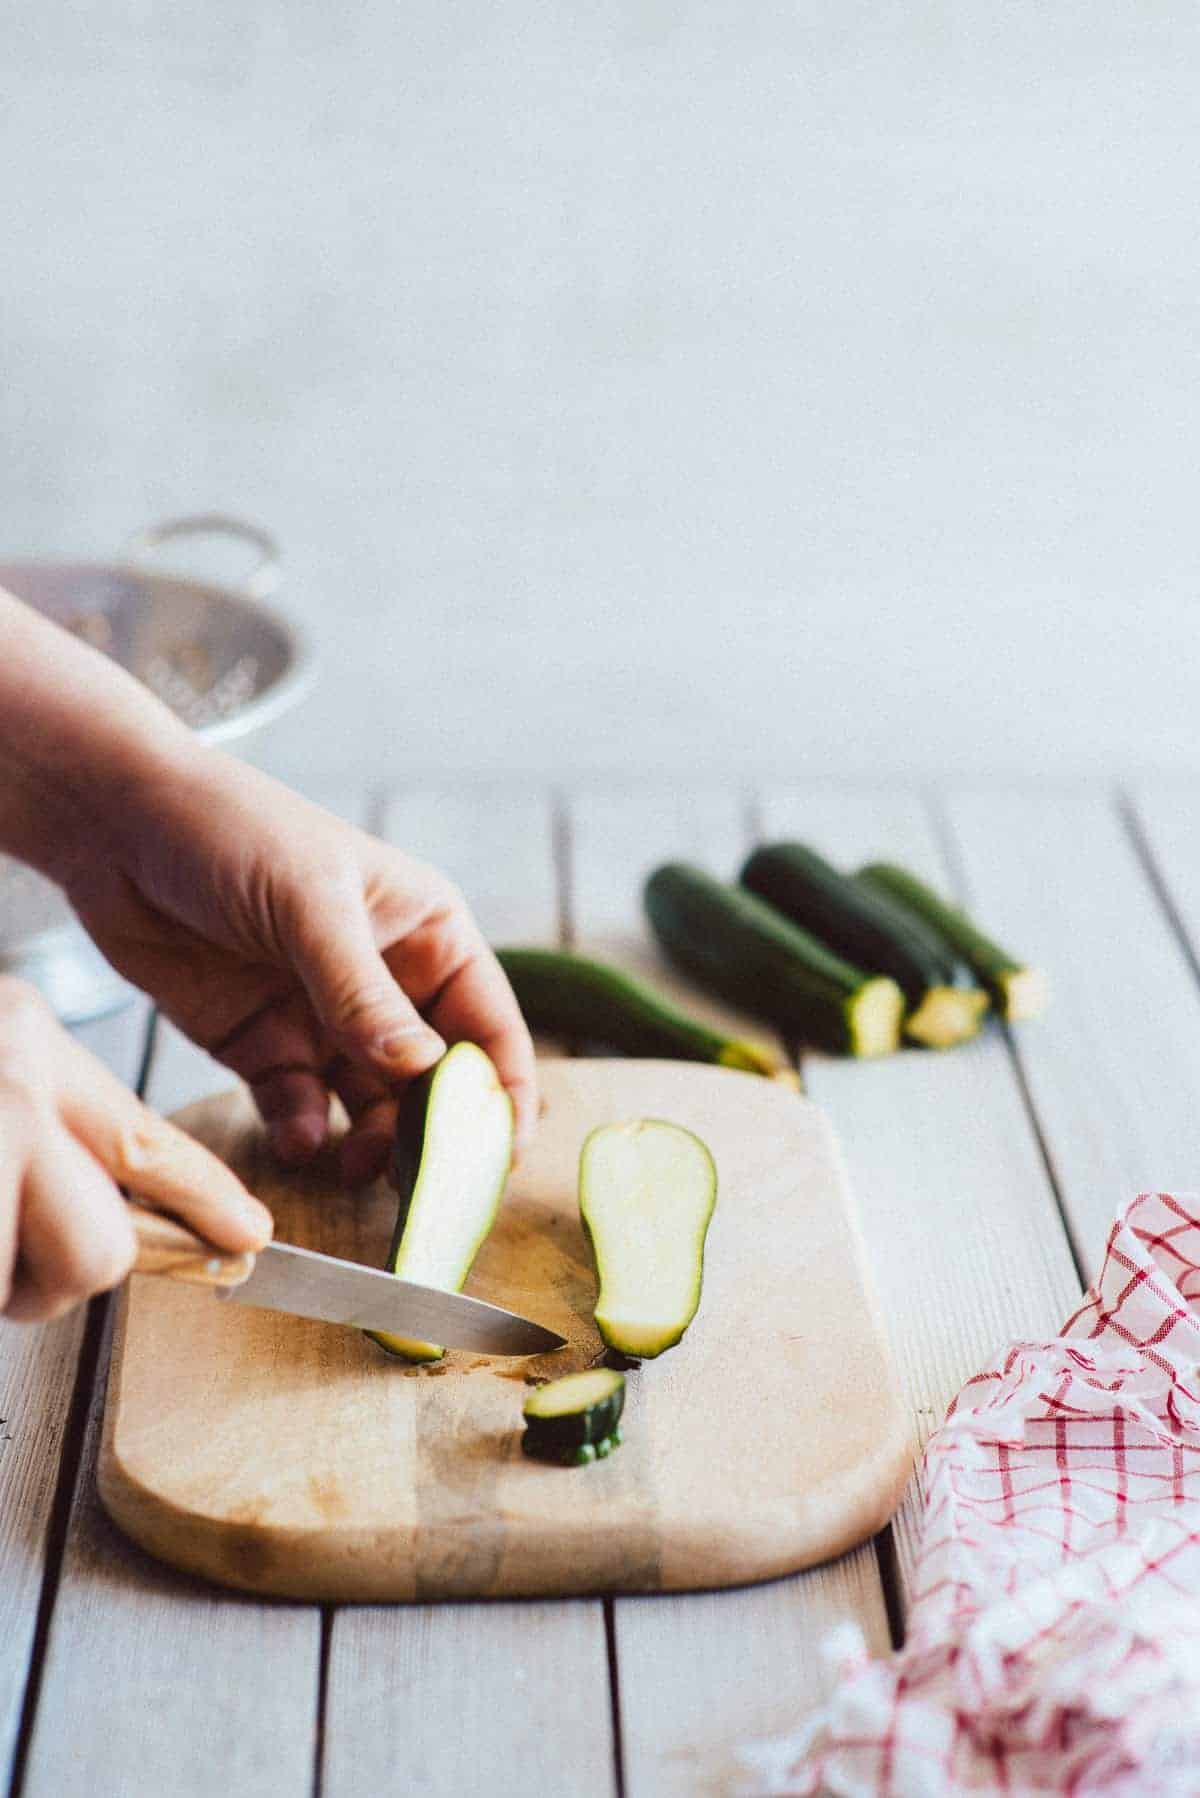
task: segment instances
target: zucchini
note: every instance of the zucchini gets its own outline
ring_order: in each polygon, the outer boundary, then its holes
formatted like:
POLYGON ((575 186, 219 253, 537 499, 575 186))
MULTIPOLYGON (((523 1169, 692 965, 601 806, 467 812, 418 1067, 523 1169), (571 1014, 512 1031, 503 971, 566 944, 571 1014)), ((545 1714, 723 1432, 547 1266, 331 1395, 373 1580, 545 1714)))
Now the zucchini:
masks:
MULTIPOLYGON (((410 1085, 402 1097, 391 1172, 402 1199, 386 1266, 396 1276, 447 1291, 459 1291, 495 1218, 511 1164, 513 1133, 512 1102, 487 1054, 473 1043, 459 1042, 433 1068, 410 1085)), ((441 1359, 443 1346, 367 1331, 386 1352, 418 1363, 441 1359)))
POLYGON ((1000 1018, 1013 1023, 1040 1015, 1047 1000, 1047 987, 1044 972, 1019 961, 987 936, 965 914, 908 871, 896 865, 879 862, 860 869, 857 878, 869 889, 886 894, 938 934, 949 950, 965 961, 989 994, 1000 1018))
POLYGON ((839 871, 812 849, 802 843, 790 842, 762 846, 751 855, 740 875, 742 884, 858 966, 896 980, 909 1007, 904 1026, 906 1036, 929 1047, 944 1048, 977 1035, 988 1002, 987 994, 970 980, 959 958, 918 919, 880 891, 839 871))
POLYGON ((570 1374, 541 1386, 530 1395, 522 1409, 526 1425, 521 1447, 527 1455, 565 1465, 578 1465, 605 1458, 622 1440, 620 1425, 625 1395, 625 1374, 608 1368, 570 1374))
POLYGON ((645 982, 621 970, 577 954, 536 948, 502 948, 495 950, 530 1028, 565 1038, 604 1045, 633 1057, 661 1057, 711 1063, 798 1085, 798 1076, 764 1046, 723 1034, 681 1012, 645 982))
POLYGON ((592 1248, 600 1280, 594 1315, 600 1333, 609 1348, 639 1359, 656 1357, 680 1341, 698 1309, 702 1286, 705 1238, 716 1199, 717 1173, 709 1150, 694 1134, 676 1125, 653 1119, 635 1119, 598 1127, 584 1141, 579 1168, 579 1208, 592 1248))
POLYGON ((836 1052, 865 1057, 890 1052, 898 1046, 904 1006, 903 993, 891 978, 870 975, 846 961, 755 894, 723 884, 690 865, 674 863, 656 869, 645 886, 645 907, 652 926, 667 955, 682 969, 721 997, 771 1021, 787 1033, 836 1052))

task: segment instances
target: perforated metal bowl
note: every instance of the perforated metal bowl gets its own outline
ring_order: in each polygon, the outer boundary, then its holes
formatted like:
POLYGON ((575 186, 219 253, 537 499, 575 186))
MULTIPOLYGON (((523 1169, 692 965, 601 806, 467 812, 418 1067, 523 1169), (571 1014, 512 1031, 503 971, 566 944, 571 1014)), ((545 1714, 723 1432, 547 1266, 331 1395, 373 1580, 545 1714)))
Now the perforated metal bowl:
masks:
MULTIPOLYGON (((225 516, 208 514, 169 521, 141 532, 112 564, 33 561, 0 562, 0 584, 129 669, 202 736, 211 741, 241 740, 296 703, 311 683, 312 661, 299 628, 263 601, 280 582, 280 555, 274 540, 259 527, 225 516), (224 537, 250 547, 255 557, 249 572, 235 588, 148 567, 148 558, 165 543, 196 537, 224 537)), ((96 952, 57 887, 9 858, 0 857, 0 967, 37 983, 64 1021, 81 1022, 119 1007, 131 993, 96 952)))

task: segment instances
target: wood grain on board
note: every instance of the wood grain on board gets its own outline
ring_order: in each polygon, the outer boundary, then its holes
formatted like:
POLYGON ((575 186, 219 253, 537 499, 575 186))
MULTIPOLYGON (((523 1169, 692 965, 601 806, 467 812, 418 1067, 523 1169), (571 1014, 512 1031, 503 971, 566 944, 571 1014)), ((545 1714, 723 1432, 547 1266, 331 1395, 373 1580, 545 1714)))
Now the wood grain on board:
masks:
MULTIPOLYGON (((773 1577, 850 1548, 886 1520, 908 1463, 906 1431, 833 1141, 822 1115, 791 1092, 753 1076, 663 1062, 554 1062, 543 1069, 543 1119, 468 1282, 475 1295, 534 1316, 568 1338, 568 1349, 527 1362, 458 1354, 429 1370, 386 1365, 375 1345, 355 1332, 233 1305, 173 1281, 136 1276, 123 1300, 99 1482, 108 1512, 151 1553, 225 1584, 280 1596, 370 1600, 684 1589, 773 1577), (628 1447, 583 1478, 522 1456, 519 1425, 526 1378, 591 1366, 603 1349, 593 1322, 594 1274, 577 1211, 576 1178, 580 1143, 597 1124, 642 1114, 668 1117, 704 1135, 720 1169, 721 1191, 707 1246, 705 1300, 685 1347, 630 1376, 628 1447)), ((260 1131, 240 1097, 217 1097, 184 1114, 185 1125, 223 1155, 274 1210, 281 1238, 378 1266, 395 1205, 385 1185, 350 1198, 313 1175, 280 1177, 266 1162, 260 1131)))

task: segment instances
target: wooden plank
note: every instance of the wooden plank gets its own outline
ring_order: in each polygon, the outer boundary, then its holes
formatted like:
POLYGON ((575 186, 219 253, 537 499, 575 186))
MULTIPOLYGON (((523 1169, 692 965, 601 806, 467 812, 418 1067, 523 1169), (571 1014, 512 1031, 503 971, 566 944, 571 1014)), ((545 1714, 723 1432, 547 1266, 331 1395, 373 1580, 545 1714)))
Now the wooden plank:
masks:
MULTIPOLYGON (((100 1378, 93 1396, 47 1647, 21 1798, 72 1798, 99 1792, 168 1791, 180 1798, 201 1798, 212 1791, 214 1779, 246 1798, 309 1798, 320 1647, 320 1613, 313 1607, 267 1607, 231 1600, 150 1561, 117 1533, 99 1507, 95 1492, 95 1466, 106 1381, 100 1378), (222 1718, 216 1749, 213 1717, 222 1718)), ((146 1097, 162 1107, 152 1068, 146 1097)), ((107 1367, 109 1343, 107 1329, 99 1363, 107 1367)))
POLYGON ((429 1798, 493 1798, 499 1793, 605 1795, 614 1792, 607 1651, 601 1608, 596 1601, 527 1602, 339 1610, 334 1618, 330 1650, 323 1798, 363 1798, 363 1794, 421 1793, 429 1798))
MULTIPOLYGON (((809 1056, 805 1070, 810 1091, 832 1114, 845 1150, 885 1311, 920 1442, 936 1427, 959 1386, 1000 1346, 1015 1337, 1056 1333, 1080 1291, 1064 1227, 1003 1037, 991 1028, 976 1041, 942 1054, 912 1050, 871 1063, 809 1056)), ((924 804, 909 792, 821 785, 766 791, 759 806, 763 837, 807 840, 848 868, 879 855, 902 861, 948 890, 953 885, 924 804)), ((920 1504, 915 1480, 894 1523, 902 1597, 909 1583, 919 1536, 920 1504)))
MULTIPOLYGON (((411 1789, 448 1798, 480 1798, 498 1791, 557 1789, 569 1767, 572 1798, 600 1798, 616 1789, 603 1608, 597 1600, 344 1610, 335 1617, 330 1650, 323 1798, 357 1798, 364 1792, 411 1789)), ((438 866, 459 884, 492 941, 556 942, 559 934, 559 887, 553 859, 553 812, 545 793, 481 788, 473 790, 407 790, 394 796, 383 816, 388 839, 438 866)))
MULTIPOLYGON (((697 1791, 730 1789, 733 1746, 793 1724, 797 1714, 829 1691, 832 1676, 819 1647, 832 1626, 855 1622, 875 1653, 887 1649, 888 1631, 881 1583, 873 1547, 868 1543, 837 1562, 770 1585, 700 1596, 616 1600, 614 1607, 626 1789, 631 1798, 682 1798, 697 1791)), ((569 804, 571 931, 576 947, 649 974, 701 1014, 743 1033, 756 1028, 674 979, 652 946, 641 915, 641 887, 655 864, 674 857, 698 861, 725 876, 732 875, 748 846, 744 806, 734 791, 643 787, 580 792, 569 804)))
MULTIPOLYGON (((1051 999, 1044 1017, 1015 1028, 1014 1038, 1082 1264, 1089 1278, 1097 1272, 1113 1215, 1119 1202, 1144 1188, 1195 1188, 1200 1160, 1200 998, 1193 971, 1112 796, 1098 789, 1001 789, 990 787, 950 791, 945 803, 970 901, 989 930, 1010 948, 1047 969, 1051 999)), ((1195 946, 1200 940, 1200 863, 1194 834, 1200 813, 1194 788, 1147 789, 1137 808, 1166 886, 1195 946)))
POLYGON ((208 1798, 216 1786, 245 1798, 308 1798, 312 1785, 313 1731, 318 1685, 320 1622, 316 1608, 271 1606, 237 1600, 188 1580, 142 1555, 110 1526, 95 1498, 93 1471, 104 1406, 101 1379, 91 1409, 62 1575, 53 1617, 22 1798, 92 1798, 99 1793, 162 1792, 177 1798, 208 1798))
MULTIPOLYGON (((30 1328, 0 1321, 0 1785, 16 1746, 46 1565, 47 1536, 60 1470, 86 1317, 82 1310, 50 1326, 30 1328)), ((149 1008, 139 999, 119 1012, 75 1031, 77 1038, 132 1085, 139 1076, 149 1008)))

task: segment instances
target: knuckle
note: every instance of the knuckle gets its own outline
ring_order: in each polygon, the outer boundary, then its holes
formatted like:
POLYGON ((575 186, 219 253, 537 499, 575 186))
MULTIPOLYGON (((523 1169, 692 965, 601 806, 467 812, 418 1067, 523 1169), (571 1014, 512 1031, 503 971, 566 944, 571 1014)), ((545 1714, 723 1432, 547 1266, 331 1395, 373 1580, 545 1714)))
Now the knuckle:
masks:
POLYGON ((108 1289, 120 1283, 129 1271, 135 1258, 135 1247, 131 1230, 123 1230, 114 1223, 112 1227, 97 1233, 87 1241, 74 1242, 64 1256, 58 1279, 58 1289, 73 1299, 80 1299, 108 1289))
POLYGON ((144 1107, 119 1124, 116 1131, 115 1154, 121 1174, 133 1182, 139 1174, 144 1174, 156 1168, 162 1160, 165 1148, 166 1128, 161 1119, 144 1107))

